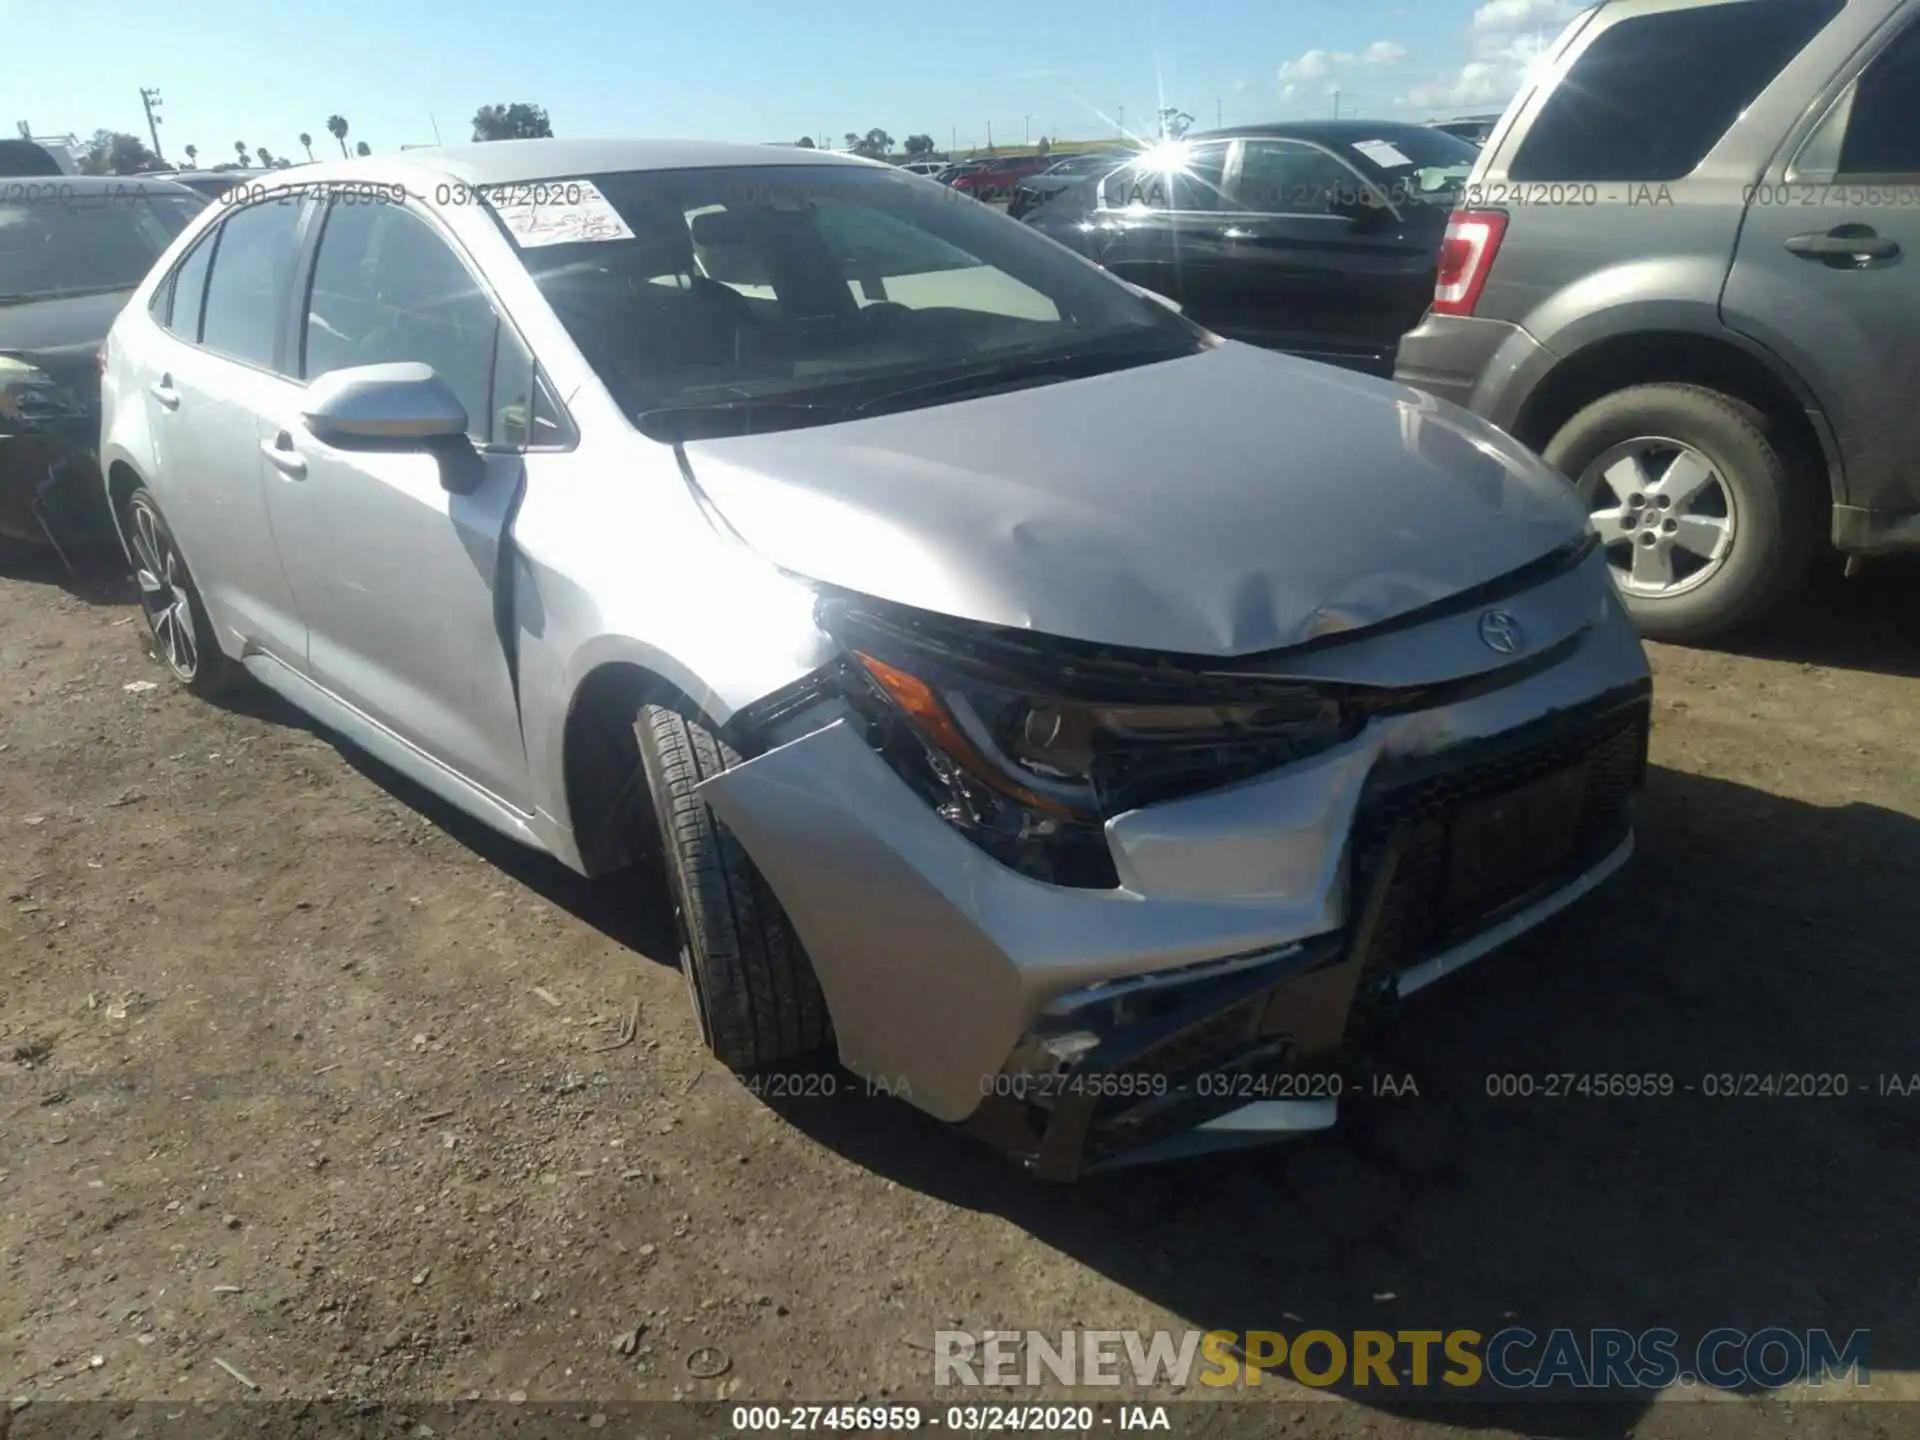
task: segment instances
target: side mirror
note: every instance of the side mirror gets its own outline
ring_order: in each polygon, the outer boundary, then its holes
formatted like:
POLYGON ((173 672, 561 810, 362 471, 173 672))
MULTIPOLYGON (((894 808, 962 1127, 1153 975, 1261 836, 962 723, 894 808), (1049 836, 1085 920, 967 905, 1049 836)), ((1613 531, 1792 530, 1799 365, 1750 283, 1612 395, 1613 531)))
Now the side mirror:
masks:
POLYGON ((432 442, 467 436, 468 417, 458 398, 430 366, 415 361, 350 367, 328 372, 310 385, 302 413, 309 429, 325 443, 347 449, 401 449, 428 448, 432 442))
POLYGON ((468 437, 469 417, 458 398, 430 366, 415 361, 347 367, 329 372, 310 384, 302 414, 308 428, 321 442, 344 450, 423 451, 437 456, 443 488, 455 494, 470 494, 484 478, 485 466, 468 437))
POLYGON ((1344 195, 1329 200, 1329 213, 1346 218, 1356 231, 1369 232, 1390 228, 1397 219, 1396 213, 1383 195, 1369 191, 1356 197, 1344 195))

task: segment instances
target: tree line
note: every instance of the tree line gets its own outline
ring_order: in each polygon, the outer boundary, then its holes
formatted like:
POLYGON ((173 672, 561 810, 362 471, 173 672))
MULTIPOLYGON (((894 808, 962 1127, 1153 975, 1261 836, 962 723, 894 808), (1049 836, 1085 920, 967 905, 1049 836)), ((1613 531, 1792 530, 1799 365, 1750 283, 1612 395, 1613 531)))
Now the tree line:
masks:
MULTIPOLYGON (((193 143, 181 148, 186 161, 185 167, 168 166, 140 137, 131 133, 102 129, 95 131, 78 160, 79 170, 88 175, 130 175, 178 168, 201 169, 201 150, 193 143)), ((553 132, 545 107, 524 102, 481 105, 471 119, 472 141, 481 142, 520 138, 552 138, 553 132)), ((207 168, 219 170, 246 168, 287 168, 301 161, 283 154, 277 155, 265 145, 251 146, 244 140, 234 141, 232 158, 208 163, 207 168)), ((343 115, 333 114, 326 119, 324 130, 337 142, 343 157, 371 155, 367 140, 359 140, 349 149, 350 122, 343 115)), ((296 137, 306 162, 314 162, 313 135, 304 131, 296 137)))

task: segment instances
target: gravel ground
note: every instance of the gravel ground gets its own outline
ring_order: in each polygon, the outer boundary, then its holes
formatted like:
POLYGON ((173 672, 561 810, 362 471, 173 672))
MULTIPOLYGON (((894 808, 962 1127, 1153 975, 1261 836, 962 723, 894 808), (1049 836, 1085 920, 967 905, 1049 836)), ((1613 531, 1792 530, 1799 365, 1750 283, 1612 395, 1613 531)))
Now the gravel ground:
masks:
MULTIPOLYGON (((634 877, 589 884, 492 837, 257 691, 219 709, 173 691, 120 584, 31 573, 0 579, 0 1382, 25 1418, 72 1399, 293 1397, 934 1401, 929 1346, 935 1329, 1628 1327, 1869 1328, 1875 1381, 1920 1369, 1920 1095, 1881 1094, 1885 1077, 1920 1077, 1920 705, 1920 578, 1891 564, 1852 582, 1826 581, 1742 653, 1659 649, 1654 763, 1634 865, 1547 930, 1418 998, 1373 1061, 1413 1088, 1348 1104, 1339 1131, 1302 1144, 1061 1187, 1041 1186, 896 1101, 857 1094, 765 1103, 702 1057, 652 886, 634 877), (1490 1098, 1489 1074, 1663 1072, 1696 1089, 1665 1100, 1490 1098), (1704 1076, 1745 1072, 1847 1076, 1845 1098, 1707 1098, 1704 1076)), ((1322 1405, 1270 1383, 1268 1418, 1298 1434, 1916 1435, 1911 1405, 1660 1404, 1607 1410, 1408 1407, 1363 1390, 1322 1405)))

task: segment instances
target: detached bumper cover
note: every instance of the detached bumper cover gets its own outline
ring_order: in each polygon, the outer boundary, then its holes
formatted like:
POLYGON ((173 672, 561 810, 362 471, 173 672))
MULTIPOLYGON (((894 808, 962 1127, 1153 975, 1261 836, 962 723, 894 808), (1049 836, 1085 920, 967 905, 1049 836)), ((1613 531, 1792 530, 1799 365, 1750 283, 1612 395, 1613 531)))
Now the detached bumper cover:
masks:
MULTIPOLYGON (((1519 933, 1623 859, 1645 754, 1648 678, 1644 653, 1596 563, 1588 562, 1585 595, 1601 599, 1572 633, 1546 622, 1551 595, 1516 605, 1554 655, 1544 667, 1515 666, 1513 681, 1428 710, 1377 720, 1349 744, 1265 776, 1112 818, 1107 829, 1121 888, 1093 891, 1044 885, 1002 866, 939 819, 846 722, 835 721, 708 781, 701 791, 766 873, 807 947, 831 1010, 843 1062, 944 1121, 967 1122, 1044 1173, 1061 1176, 1192 1146, 1234 1143, 1331 1121, 1330 1097, 1296 1083, 1285 1090, 1193 1081, 1223 1074, 1308 1074, 1424 966, 1519 933), (1539 812, 1576 817, 1543 869, 1498 846, 1456 839, 1459 826, 1500 829, 1506 795, 1517 795, 1514 825, 1539 812), (1486 853, 1496 873, 1452 877, 1458 856, 1486 853), (1128 1073, 1152 1083, 1078 1079, 1128 1073)), ((1371 645, 1403 645, 1411 634, 1443 654, 1466 616, 1354 646, 1339 666, 1365 669, 1371 645)))
POLYGON ((94 446, 97 431, 91 425, 78 424, 33 429, 24 433, 0 434, 0 535, 45 544, 50 533, 59 544, 106 541, 114 535, 94 446))

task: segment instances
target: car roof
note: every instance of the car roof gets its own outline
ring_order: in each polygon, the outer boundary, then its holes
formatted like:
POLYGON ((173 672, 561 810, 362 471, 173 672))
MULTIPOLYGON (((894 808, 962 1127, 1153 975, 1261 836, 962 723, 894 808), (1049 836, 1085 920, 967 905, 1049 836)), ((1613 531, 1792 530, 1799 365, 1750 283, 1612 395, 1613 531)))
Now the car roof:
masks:
POLYGON ((425 175, 475 186, 483 186, 617 172, 751 166, 872 166, 892 171, 891 165, 846 154, 782 145, 654 139, 525 139, 414 149, 396 153, 318 162, 261 178, 268 185, 284 175, 290 183, 309 184, 330 179, 391 179, 425 175))
POLYGON ((205 199, 190 188, 176 182, 169 173, 156 173, 108 176, 65 175, 38 177, 22 184, 40 183, 45 188, 58 187, 59 192, 76 196, 107 194, 124 196, 139 192, 162 194, 172 193, 205 199))
POLYGON ((1296 138, 1344 144, 1373 139, 1385 139, 1397 134, 1424 132, 1432 127, 1405 121, 1356 119, 1263 123, 1192 133, 1184 137, 1188 143, 1203 140, 1251 137, 1296 138))

